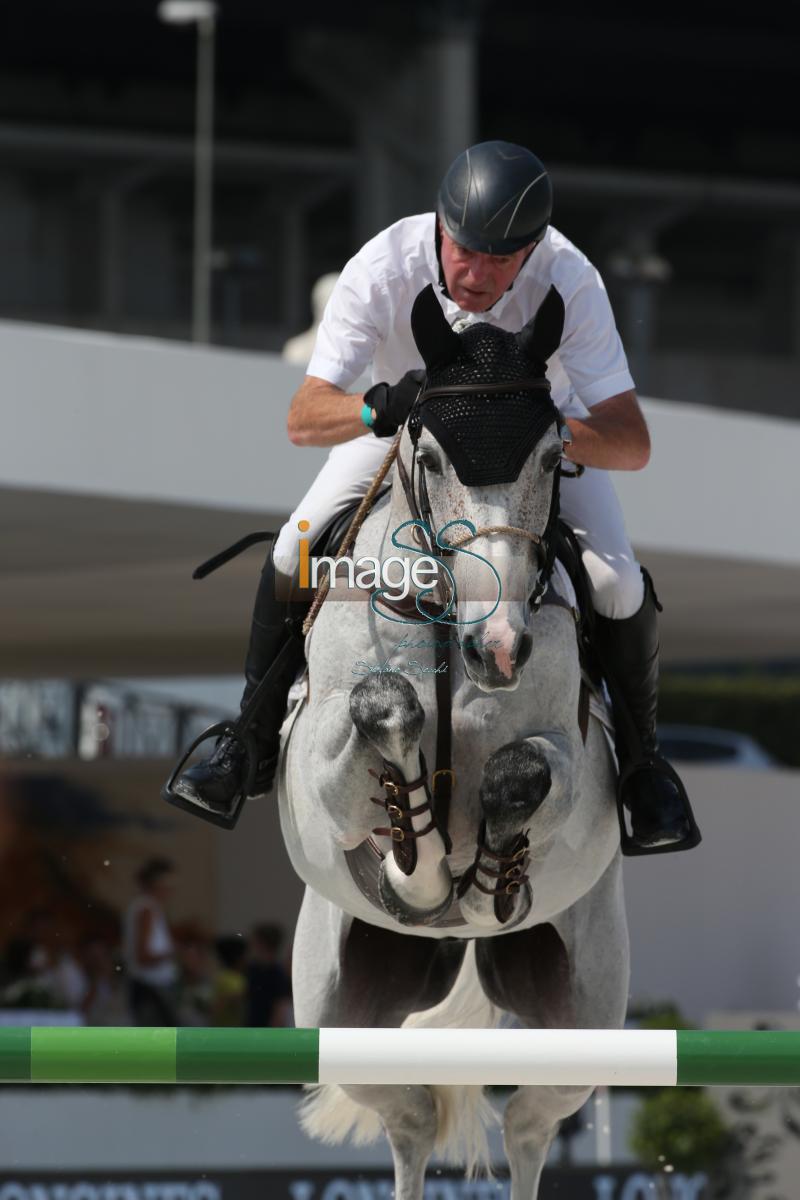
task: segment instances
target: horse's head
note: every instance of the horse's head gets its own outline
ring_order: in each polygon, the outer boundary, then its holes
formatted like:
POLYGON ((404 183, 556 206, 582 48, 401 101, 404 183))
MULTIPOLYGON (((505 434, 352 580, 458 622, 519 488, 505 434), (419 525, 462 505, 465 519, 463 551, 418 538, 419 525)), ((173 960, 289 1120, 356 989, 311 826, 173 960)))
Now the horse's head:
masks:
POLYGON ((533 319, 515 335, 478 322, 457 335, 448 324, 431 286, 418 295, 412 314, 412 333, 426 366, 425 383, 404 431, 399 453, 413 507, 438 538, 439 545, 462 545, 444 558, 455 584, 457 606, 447 616, 448 625, 456 622, 466 671, 475 684, 485 690, 516 687, 531 649, 530 623, 551 569, 558 496, 557 483, 563 446, 561 417, 550 399, 545 363, 560 343, 565 309, 559 293, 552 287, 533 319))

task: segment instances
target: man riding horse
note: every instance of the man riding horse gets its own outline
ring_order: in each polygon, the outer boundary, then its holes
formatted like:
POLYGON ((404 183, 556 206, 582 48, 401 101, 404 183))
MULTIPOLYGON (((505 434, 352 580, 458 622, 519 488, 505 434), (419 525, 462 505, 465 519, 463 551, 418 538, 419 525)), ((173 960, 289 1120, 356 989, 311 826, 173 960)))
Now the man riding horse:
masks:
POLYGON ((564 417, 564 456, 579 469, 561 478, 561 516, 577 536, 594 606, 594 646, 605 673, 614 708, 622 801, 631 814, 631 851, 642 853, 683 848, 695 843, 687 798, 675 773, 659 755, 656 734, 658 675, 657 601, 649 575, 636 562, 608 470, 641 470, 649 460, 649 436, 602 279, 589 260, 550 224, 552 189, 547 170, 529 149, 494 140, 467 149, 449 167, 439 191, 437 212, 405 217, 374 237, 346 264, 326 308, 306 377, 291 402, 287 428, 293 444, 333 446, 325 466, 279 535, 261 575, 245 667, 246 741, 235 727, 220 738, 211 756, 184 770, 164 794, 173 803, 223 825, 233 823, 246 796, 267 792, 273 783, 288 689, 303 659, 303 645, 286 610, 303 536, 313 542, 339 513, 365 494, 386 454, 391 438, 405 421, 419 394, 422 363, 411 334, 410 315, 415 296, 430 283, 439 285, 446 317, 457 331, 478 320, 514 332, 528 322, 553 286, 564 304, 563 339, 546 366, 552 399, 564 417), (346 392, 368 367, 376 381, 363 395, 346 392), (255 706, 248 702, 271 667, 270 685, 259 692, 255 706))

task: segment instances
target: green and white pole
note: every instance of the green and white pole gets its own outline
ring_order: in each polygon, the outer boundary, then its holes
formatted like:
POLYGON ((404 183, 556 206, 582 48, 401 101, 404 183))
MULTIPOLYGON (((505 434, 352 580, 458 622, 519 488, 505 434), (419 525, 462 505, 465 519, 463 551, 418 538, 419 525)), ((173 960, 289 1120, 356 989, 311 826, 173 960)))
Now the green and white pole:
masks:
POLYGON ((0 1027, 0 1083, 138 1084, 250 1084, 353 1083, 471 1085, 567 1084, 620 1086, 731 1085, 800 1086, 800 1032, 754 1032, 473 1029, 263 1029, 0 1027))

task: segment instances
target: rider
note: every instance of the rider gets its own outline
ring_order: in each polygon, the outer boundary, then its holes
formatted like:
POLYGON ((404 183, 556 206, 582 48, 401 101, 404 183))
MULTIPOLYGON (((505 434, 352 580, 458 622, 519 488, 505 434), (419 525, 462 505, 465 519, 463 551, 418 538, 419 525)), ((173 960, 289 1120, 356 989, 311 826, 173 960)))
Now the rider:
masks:
MULTIPOLYGON (((293 639, 285 619, 288 578, 297 570, 300 537, 316 538, 334 516, 364 494, 417 396, 422 363, 410 331, 410 309, 418 292, 430 282, 439 286, 445 315, 457 331, 475 320, 517 332, 533 315, 553 284, 566 305, 562 343, 546 366, 552 397, 570 430, 566 458, 586 468, 581 476, 561 478, 561 515, 577 534, 594 601, 596 649, 610 679, 618 727, 617 748, 622 774, 622 797, 631 814, 634 841, 641 849, 666 848, 687 838, 689 826, 679 781, 657 753, 656 716, 658 677, 657 601, 649 577, 636 562, 608 470, 639 470, 649 462, 649 437, 602 280, 588 259, 550 224, 552 189, 547 170, 529 149, 492 140, 467 149, 450 165, 439 191, 437 211, 403 218, 370 240, 346 265, 328 301, 305 378, 291 402, 287 430, 294 445, 333 446, 325 467, 281 531, 261 576, 245 670, 244 705, 279 652, 293 639), (374 383, 364 395, 346 390, 371 364, 374 383)), ((209 758, 184 771, 173 788, 183 806, 204 815, 229 813, 242 803, 247 755, 238 738, 224 735, 209 758)), ((267 791, 272 784, 287 690, 303 655, 295 634, 296 652, 284 653, 284 666, 259 703, 252 728, 260 753, 251 795, 267 791)))

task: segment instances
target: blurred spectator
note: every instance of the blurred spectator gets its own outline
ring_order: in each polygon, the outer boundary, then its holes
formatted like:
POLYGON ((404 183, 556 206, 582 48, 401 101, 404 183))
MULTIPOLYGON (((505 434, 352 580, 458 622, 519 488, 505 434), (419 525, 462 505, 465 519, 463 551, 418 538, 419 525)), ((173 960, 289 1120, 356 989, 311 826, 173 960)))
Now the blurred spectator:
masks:
POLYGON ((178 970, 174 944, 164 909, 174 889, 174 864, 166 858, 153 858, 146 862, 136 875, 140 891, 131 902, 125 914, 123 929, 123 955, 128 981, 128 999, 132 1022, 137 1025, 177 1025, 177 992, 178 970))
POLYGON ((216 941, 215 948, 220 966, 214 978, 212 1009, 212 1023, 217 1026, 236 1027, 245 1025, 248 987, 245 969, 245 961, 248 950, 247 942, 239 935, 220 936, 216 941))
POLYGON ((211 955, 211 939, 208 933, 196 924, 187 922, 181 928, 174 930, 179 970, 177 1008, 178 1019, 176 1023, 185 1026, 207 1026, 211 1019, 213 988, 213 963, 211 955))
POLYGON ((282 354, 284 360, 299 366, 307 366, 312 356, 318 328, 323 316, 324 311, 338 278, 338 273, 329 273, 317 279, 313 287, 311 297, 312 323, 309 329, 289 339, 283 347, 282 354))
POLYGON ((45 981, 37 979, 31 965, 33 943, 29 937, 15 937, 9 941, 5 951, 2 987, 0 994, 0 1007, 22 1009, 45 1009, 54 1007, 52 992, 45 981))
POLYGON ((55 913, 48 909, 38 909, 30 914, 28 927, 33 946, 31 954, 31 965, 36 975, 51 991, 55 1000, 54 1007, 63 1007, 69 1009, 80 1009, 88 987, 88 981, 79 963, 65 944, 55 913))
POLYGON ((88 981, 79 963, 64 944, 54 913, 48 909, 36 909, 29 914, 24 924, 26 935, 12 940, 7 949, 5 967, 5 980, 0 1001, 4 1007, 80 1010, 88 988, 88 981))
POLYGON ((81 948, 81 961, 88 983, 88 989, 81 1005, 85 1024, 91 1026, 104 1026, 125 1025, 130 1019, 125 999, 120 966, 115 960, 112 948, 103 938, 85 938, 81 948))
POLYGON ((247 1025, 254 1027, 277 1026, 289 1026, 293 1024, 291 983, 288 973, 278 957, 283 940, 283 930, 275 924, 261 924, 252 929, 249 958, 247 966, 247 1025))

